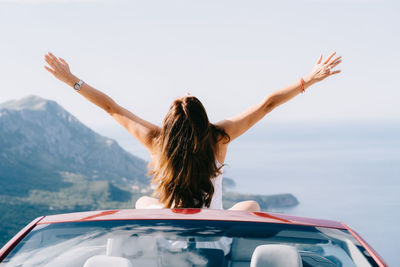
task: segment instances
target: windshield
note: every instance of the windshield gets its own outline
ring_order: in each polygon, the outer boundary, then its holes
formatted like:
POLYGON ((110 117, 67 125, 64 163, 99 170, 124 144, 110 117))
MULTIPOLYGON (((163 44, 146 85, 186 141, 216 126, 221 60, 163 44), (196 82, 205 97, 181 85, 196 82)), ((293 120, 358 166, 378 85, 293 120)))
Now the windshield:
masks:
POLYGON ((47 224, 37 225, 11 252, 3 261, 0 266, 95 266, 97 261, 108 262, 117 266, 250 266, 255 249, 261 247, 266 248, 266 252, 260 249, 261 254, 271 251, 277 251, 277 255, 285 255, 286 251, 295 251, 304 266, 376 266, 373 260, 353 236, 344 230, 296 225, 248 222, 168 220, 131 220, 127 221, 102 221, 47 224))

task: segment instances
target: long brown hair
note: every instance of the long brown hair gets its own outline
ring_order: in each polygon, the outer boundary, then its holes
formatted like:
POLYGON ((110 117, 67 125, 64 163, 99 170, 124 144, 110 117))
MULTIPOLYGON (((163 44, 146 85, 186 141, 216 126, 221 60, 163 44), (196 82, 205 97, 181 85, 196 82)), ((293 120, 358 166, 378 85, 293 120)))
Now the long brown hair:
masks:
POLYGON ((158 185, 153 195, 158 197, 160 202, 167 208, 196 208, 209 207, 214 193, 214 189, 211 179, 217 176, 221 173, 221 168, 216 165, 216 155, 217 143, 221 140, 225 140, 229 141, 229 137, 223 129, 210 123, 204 107, 200 101, 194 96, 186 96, 174 101, 169 110, 165 118, 156 142, 156 153, 150 166, 150 174, 153 175, 153 184, 158 185))

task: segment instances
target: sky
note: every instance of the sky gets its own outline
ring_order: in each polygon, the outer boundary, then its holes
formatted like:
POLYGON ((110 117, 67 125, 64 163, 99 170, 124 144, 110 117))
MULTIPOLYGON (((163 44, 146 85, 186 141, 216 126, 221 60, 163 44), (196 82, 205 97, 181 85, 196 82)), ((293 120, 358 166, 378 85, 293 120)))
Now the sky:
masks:
POLYGON ((204 0, 200 1, 180 0, 157 1, 113 0, 0 0, 0 75, 1 79, 0 102, 32 95, 55 100, 88 126, 96 130, 121 128, 106 113, 90 103, 71 88, 59 81, 44 69, 43 55, 49 51, 69 62, 72 73, 91 85, 109 95, 118 103, 144 119, 159 125, 174 99, 187 93, 197 96, 204 104, 212 121, 218 121, 234 115, 255 104, 274 91, 292 83, 310 72, 320 53, 325 56, 335 51, 344 58, 339 67, 343 72, 309 88, 306 92, 273 111, 260 123, 303 121, 400 121, 400 88, 398 79, 400 71, 399 1, 373 0, 290 0, 272 1, 204 0))

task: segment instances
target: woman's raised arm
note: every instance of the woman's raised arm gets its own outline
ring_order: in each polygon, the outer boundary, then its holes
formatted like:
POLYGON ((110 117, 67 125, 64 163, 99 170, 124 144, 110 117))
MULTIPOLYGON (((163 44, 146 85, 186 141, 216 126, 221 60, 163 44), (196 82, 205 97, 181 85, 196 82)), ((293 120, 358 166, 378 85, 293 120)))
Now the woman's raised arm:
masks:
MULTIPOLYGON (((116 103, 115 101, 105 94, 84 82, 78 92, 87 99, 101 108, 109 114, 119 123, 152 153, 153 153, 154 140, 160 130, 159 127, 149 122, 142 119, 116 103)), ((59 80, 73 87, 80 79, 71 73, 69 66, 65 60, 59 57, 54 56, 51 52, 45 55, 45 61, 50 65, 44 68, 54 75, 59 80)))
POLYGON ((216 125, 222 127, 229 136, 231 141, 243 134, 256 123, 261 120, 264 116, 278 106, 288 101, 299 94, 308 87, 315 83, 340 72, 340 70, 330 71, 342 61, 340 56, 332 59, 336 52, 334 52, 322 63, 322 56, 321 54, 311 73, 298 81, 280 90, 276 91, 267 97, 260 103, 251 107, 242 113, 236 116, 217 123, 216 125))

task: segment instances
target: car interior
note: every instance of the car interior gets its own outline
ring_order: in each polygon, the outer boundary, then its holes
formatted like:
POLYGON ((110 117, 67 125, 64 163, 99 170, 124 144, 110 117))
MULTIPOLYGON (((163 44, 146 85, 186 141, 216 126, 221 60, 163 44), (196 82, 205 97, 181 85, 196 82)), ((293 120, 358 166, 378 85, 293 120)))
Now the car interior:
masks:
POLYGON ((100 224, 55 224, 43 225, 32 231, 0 265, 0 267, 7 266, 42 266, 49 267, 54 266, 77 267, 120 267, 137 266, 154 267, 179 266, 204 267, 208 266, 237 267, 279 266, 296 267, 301 266, 308 267, 375 266, 368 258, 365 251, 350 234, 338 229, 274 225, 263 223, 242 223, 238 224, 219 222, 214 225, 206 225, 200 222, 163 223, 129 224, 124 224, 120 222, 114 222, 106 227, 100 224))

